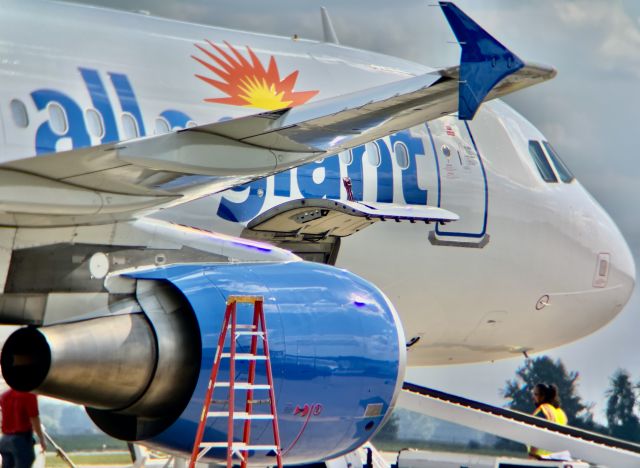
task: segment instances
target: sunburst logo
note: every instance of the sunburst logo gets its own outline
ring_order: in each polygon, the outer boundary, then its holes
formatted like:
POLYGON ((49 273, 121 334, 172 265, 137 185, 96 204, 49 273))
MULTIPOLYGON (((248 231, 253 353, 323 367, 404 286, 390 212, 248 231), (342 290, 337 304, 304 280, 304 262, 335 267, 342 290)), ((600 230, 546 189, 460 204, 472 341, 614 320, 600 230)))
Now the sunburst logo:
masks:
POLYGON ((242 54, 225 40, 224 44, 229 51, 207 40, 208 48, 195 44, 198 49, 206 55, 207 60, 191 55, 194 59, 217 76, 213 77, 196 74, 196 77, 225 93, 228 97, 204 99, 208 102, 258 108, 268 110, 276 110, 289 107, 293 107, 303 104, 316 95, 319 91, 293 91, 299 74, 297 69, 282 80, 275 58, 271 55, 267 69, 249 46, 246 47, 247 57, 242 54))

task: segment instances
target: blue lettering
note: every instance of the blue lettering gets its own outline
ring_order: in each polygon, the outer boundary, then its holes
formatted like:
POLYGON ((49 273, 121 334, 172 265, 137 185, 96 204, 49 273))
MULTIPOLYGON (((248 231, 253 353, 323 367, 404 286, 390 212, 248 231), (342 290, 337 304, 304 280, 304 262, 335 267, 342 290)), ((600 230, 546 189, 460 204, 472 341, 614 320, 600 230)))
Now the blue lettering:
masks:
MULTIPOLYGON (((422 138, 411 136, 408 129, 389 136, 390 145, 383 139, 370 143, 376 146, 380 156, 380 164, 376 169, 378 202, 392 203, 394 183, 393 172, 393 155, 398 144, 405 145, 410 162, 407 168, 401 170, 401 182, 404 199, 407 204, 425 205, 427 201, 427 190, 420 188, 418 181, 418 155, 425 156, 422 138)), ((72 98, 61 92, 49 89, 40 89, 32 92, 31 97, 38 110, 45 110, 53 101, 62 107, 67 117, 68 127, 63 135, 55 133, 49 120, 40 125, 36 132, 36 154, 55 152, 59 141, 66 138, 70 139, 73 148, 85 147, 91 145, 91 138, 87 130, 82 109, 72 98)), ((306 164, 297 169, 297 185, 303 197, 339 199, 341 185, 340 164, 338 155, 326 158, 319 163, 306 164)), ((222 196, 217 216, 232 222, 245 222, 258 215, 264 206, 267 183, 266 179, 261 179, 248 184, 230 189, 236 192, 249 191, 244 201, 238 203, 222 196)), ((78 68, 90 96, 93 107, 101 114, 105 129, 101 142, 106 143, 119 140, 116 116, 103 82, 97 70, 88 68, 78 68)), ((109 77, 117 95, 122 111, 131 114, 138 126, 140 136, 146 135, 143 117, 133 89, 126 74, 109 73, 109 77)), ((352 162, 347 168, 347 174, 351 180, 352 190, 355 200, 362 200, 364 196, 364 177, 363 162, 367 146, 362 145, 351 149, 352 162)), ((290 170, 274 175, 274 196, 291 197, 293 181, 290 170)), ((185 128, 192 119, 184 112, 169 108, 159 115, 168 121, 172 129, 185 128)))
MULTIPOLYGON (((377 180, 377 196, 376 200, 379 202, 393 202, 393 175, 391 155, 389 149, 384 140, 380 139, 370 144, 375 145, 380 157, 380 165, 376 168, 377 180)), ((352 190, 355 200, 362 201, 364 197, 363 184, 363 162, 366 150, 366 145, 362 145, 351 149, 352 159, 352 163, 347 168, 347 172, 352 184, 352 190)))
POLYGON ((266 178, 263 178, 242 186, 232 188, 231 190, 237 192, 241 192, 248 189, 249 193, 245 201, 239 202, 234 202, 222 196, 217 214, 220 217, 228 221, 235 222, 240 222, 247 221, 258 215, 264 204, 266 189, 266 178))
POLYGON ((193 121, 188 115, 183 112, 176 110, 166 110, 159 115, 167 120, 171 129, 179 128, 182 129, 186 128, 188 122, 193 121))
POLYGON ((58 91, 47 89, 41 89, 32 92, 31 96, 38 110, 42 110, 46 109, 47 105, 54 102, 58 104, 63 108, 67 118, 68 126, 67 131, 61 135, 56 134, 53 130, 48 120, 39 126, 36 132, 36 154, 41 154, 55 152, 57 142, 62 139, 67 138, 71 139, 72 147, 76 148, 90 146, 91 140, 85 126, 83 117, 82 110, 70 97, 58 91))
POLYGON ((351 181, 354 200, 359 201, 363 200, 363 170, 362 166, 363 162, 363 158, 365 151, 365 146, 363 145, 351 149, 352 162, 347 168, 347 174, 351 181))
POLYGON ((380 164, 377 168, 377 201, 391 203, 393 202, 393 169, 391 155, 388 147, 384 140, 380 139, 375 142, 379 150, 380 156, 380 164))
POLYGON ((104 127, 104 134, 101 140, 102 144, 120 140, 119 137, 114 113, 105 88, 96 70, 91 69, 79 68, 81 74, 89 93, 94 107, 102 116, 104 127))
POLYGON ((306 198, 324 198, 339 199, 340 195, 340 173, 339 160, 337 156, 330 156, 318 163, 312 163, 298 167, 297 173, 298 185, 302 196, 306 198), (320 182, 315 182, 313 176, 316 171, 324 173, 320 182))
MULTIPOLYGON (((70 138, 73 148, 90 146, 91 138, 87 130, 82 109, 73 99, 61 92, 49 89, 40 89, 32 92, 31 96, 38 110, 45 110, 50 102, 54 102, 60 105, 64 110, 68 124, 68 130, 62 135, 56 134, 48 121, 42 124, 36 132, 36 154, 55 152, 57 143, 64 138, 70 138)), ((94 108, 101 115, 104 127, 104 133, 100 143, 108 143, 120 140, 116 116, 112 105, 103 82, 98 71, 94 69, 78 67, 94 108)), ((108 73, 119 100, 122 111, 130 114, 136 122, 140 136, 146 135, 143 117, 134 92, 127 76, 119 73, 108 73)), ((162 112, 160 116, 166 119, 172 129, 179 129, 186 128, 187 124, 192 121, 191 117, 182 111, 169 109, 162 112)), ((228 116, 220 120, 229 120, 228 116)))
POLYGON ((417 171, 417 154, 425 155, 422 139, 418 137, 412 137, 408 129, 389 136, 392 147, 397 143, 404 144, 408 150, 409 160, 409 165, 406 169, 402 170, 402 184, 404 199, 407 204, 426 205, 427 201, 427 190, 419 189, 417 171))
POLYGON ((290 191, 291 183, 291 170, 275 174, 274 179, 274 194, 277 196, 290 197, 291 189, 290 191))
POLYGON ((138 126, 140 136, 145 136, 146 133, 142 117, 134 92, 126 75, 114 73, 109 73, 110 78, 118 96, 123 113, 124 112, 131 114, 136 121, 138 126))

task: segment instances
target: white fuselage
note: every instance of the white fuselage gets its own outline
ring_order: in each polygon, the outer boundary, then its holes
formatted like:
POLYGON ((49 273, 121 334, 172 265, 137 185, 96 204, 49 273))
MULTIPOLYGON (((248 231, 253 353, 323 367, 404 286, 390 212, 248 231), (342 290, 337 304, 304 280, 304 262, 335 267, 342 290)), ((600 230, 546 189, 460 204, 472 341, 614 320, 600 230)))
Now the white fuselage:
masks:
MULTIPOLYGON (((468 126, 451 115, 385 138, 376 143, 253 183, 251 188, 225 192, 164 212, 162 217, 239 236, 252 218, 287 200, 304 197, 348 199, 342 178, 349 177, 357 188, 356 200, 439 206, 459 215, 461 220, 442 226, 382 221, 343 240, 336 263, 375 283, 387 294, 400 313, 407 339, 418 339, 408 353, 410 365, 431 365, 499 359, 523 352, 535 352, 567 343, 593 332, 611 320, 627 302, 635 282, 635 268, 627 245, 611 219, 577 181, 561 182, 557 167, 551 162, 555 182, 544 182, 529 150, 530 142, 546 142, 543 135, 507 105, 496 101, 485 104, 468 126)), ((398 59, 330 44, 220 29, 100 9, 61 4, 6 1, 0 21, 0 52, 2 137, 0 162, 204 124, 260 112, 260 108, 204 101, 226 96, 218 89, 195 75, 214 77, 202 62, 215 63, 205 51, 215 54, 206 39, 228 54, 248 55, 247 45, 265 65, 273 56, 281 79, 296 71, 295 92, 317 91, 311 99, 323 99, 428 72, 429 68, 398 59), (27 124, 19 119, 20 105, 26 110, 27 124)))

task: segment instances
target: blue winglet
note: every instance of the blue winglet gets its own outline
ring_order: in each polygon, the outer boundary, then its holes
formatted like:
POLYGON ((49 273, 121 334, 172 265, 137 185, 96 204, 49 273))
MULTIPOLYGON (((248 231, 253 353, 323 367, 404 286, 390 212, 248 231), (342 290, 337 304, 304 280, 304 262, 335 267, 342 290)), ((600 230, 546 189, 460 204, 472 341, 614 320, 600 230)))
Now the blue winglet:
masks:
POLYGON ((459 74, 460 78, 458 114, 460 120, 469 120, 473 118, 481 103, 494 86, 504 78, 524 67, 523 62, 475 22, 454 4, 446 1, 439 1, 440 5, 462 49, 459 74))

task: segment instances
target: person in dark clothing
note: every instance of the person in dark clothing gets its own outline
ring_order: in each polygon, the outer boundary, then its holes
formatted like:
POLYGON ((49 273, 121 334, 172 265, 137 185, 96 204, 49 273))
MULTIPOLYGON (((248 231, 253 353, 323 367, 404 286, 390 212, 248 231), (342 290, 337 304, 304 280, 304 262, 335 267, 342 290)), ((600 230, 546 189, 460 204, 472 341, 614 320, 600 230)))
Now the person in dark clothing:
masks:
POLYGON ((46 451, 46 442, 43 434, 38 411, 37 397, 33 394, 13 390, 10 389, 0 396, 0 408, 2 412, 2 439, 0 439, 0 453, 2 457, 2 468, 30 468, 35 460, 35 456, 33 446, 35 441, 33 432, 37 434, 42 450, 46 451))

